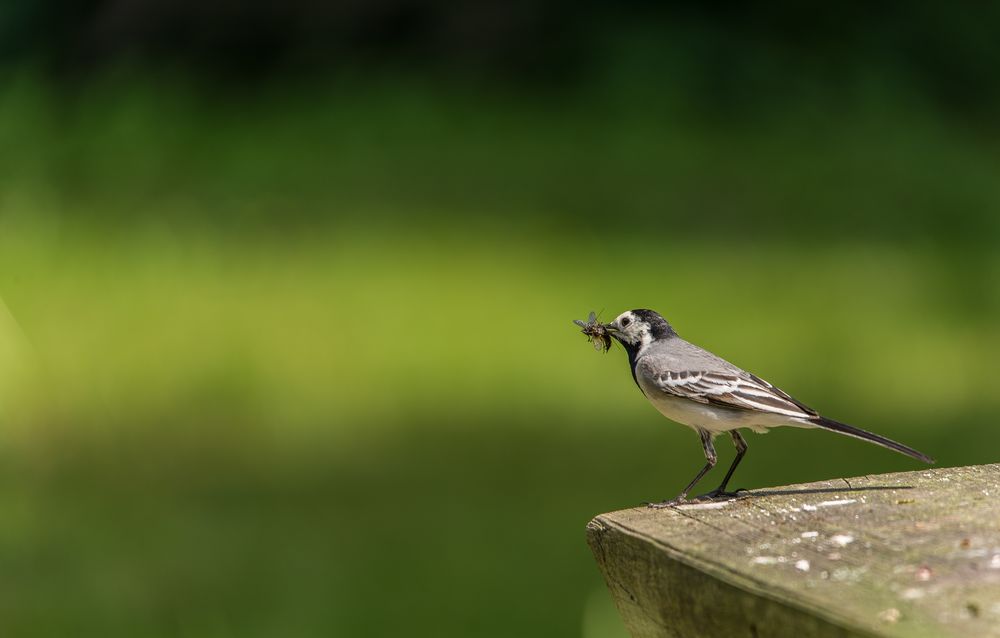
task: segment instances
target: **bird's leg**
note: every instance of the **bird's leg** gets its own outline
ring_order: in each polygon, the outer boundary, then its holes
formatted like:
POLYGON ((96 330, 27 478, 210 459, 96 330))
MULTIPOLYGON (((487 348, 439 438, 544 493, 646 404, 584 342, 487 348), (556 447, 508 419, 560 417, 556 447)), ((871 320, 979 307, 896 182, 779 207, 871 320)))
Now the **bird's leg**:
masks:
POLYGON ((703 496, 710 499, 721 497, 733 498, 737 496, 737 492, 725 492, 728 483, 747 450, 748 446, 746 442, 737 430, 731 430, 730 434, 737 452, 735 457, 724 478, 719 486, 714 490, 703 496))
POLYGON ((685 503, 689 492, 702 478, 705 474, 715 466, 717 462, 717 456, 712 439, 712 435, 706 430, 698 430, 707 462, 694 478, 675 499, 665 501, 658 503, 649 503, 648 506, 654 508, 662 508, 685 503))

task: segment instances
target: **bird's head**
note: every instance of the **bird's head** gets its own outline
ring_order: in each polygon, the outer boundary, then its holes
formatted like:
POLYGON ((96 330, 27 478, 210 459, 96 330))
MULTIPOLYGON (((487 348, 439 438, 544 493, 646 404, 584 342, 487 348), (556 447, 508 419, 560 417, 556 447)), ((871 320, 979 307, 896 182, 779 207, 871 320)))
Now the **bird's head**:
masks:
POLYGON ((605 325, 609 334, 627 348, 642 348, 656 340, 667 338, 676 334, 668 322, 656 312, 648 309, 634 309, 622 313, 611 322, 605 325))

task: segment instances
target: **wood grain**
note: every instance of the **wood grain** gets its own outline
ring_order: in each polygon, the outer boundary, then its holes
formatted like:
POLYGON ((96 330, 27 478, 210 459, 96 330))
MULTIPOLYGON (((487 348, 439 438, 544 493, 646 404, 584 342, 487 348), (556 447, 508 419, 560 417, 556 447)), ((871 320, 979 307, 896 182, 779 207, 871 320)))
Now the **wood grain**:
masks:
POLYGON ((795 636, 799 638, 839 636, 1000 638, 1000 468, 999 464, 867 476, 753 491, 737 500, 656 510, 642 507, 600 515, 588 524, 588 540, 629 631, 637 637, 795 636))

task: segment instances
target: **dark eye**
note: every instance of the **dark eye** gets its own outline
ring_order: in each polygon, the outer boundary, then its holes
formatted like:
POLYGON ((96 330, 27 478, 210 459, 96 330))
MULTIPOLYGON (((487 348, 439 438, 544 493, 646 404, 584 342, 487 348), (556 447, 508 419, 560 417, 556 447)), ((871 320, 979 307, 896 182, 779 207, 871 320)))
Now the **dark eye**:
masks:
POLYGON ((626 317, 622 319, 620 323, 623 328, 628 326, 631 322, 631 319, 628 317, 626 317))

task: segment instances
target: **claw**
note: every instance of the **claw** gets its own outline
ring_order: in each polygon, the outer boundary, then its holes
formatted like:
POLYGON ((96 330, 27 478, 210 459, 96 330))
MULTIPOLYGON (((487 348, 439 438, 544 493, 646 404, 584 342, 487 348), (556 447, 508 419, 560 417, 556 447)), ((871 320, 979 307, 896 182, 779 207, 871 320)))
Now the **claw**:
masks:
POLYGON ((732 500, 740 498, 745 498, 746 495, 741 495, 740 492, 746 492, 746 489, 739 489, 733 492, 727 492, 716 489, 695 498, 692 502, 713 502, 719 500, 732 500))
POLYGON ((655 503, 649 503, 651 502, 644 503, 648 508, 655 509, 663 509, 685 504, 691 502, 684 496, 679 496, 675 498, 655 503))

